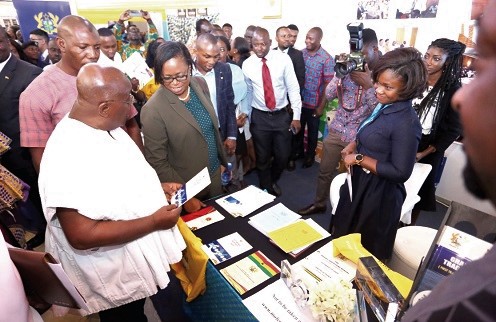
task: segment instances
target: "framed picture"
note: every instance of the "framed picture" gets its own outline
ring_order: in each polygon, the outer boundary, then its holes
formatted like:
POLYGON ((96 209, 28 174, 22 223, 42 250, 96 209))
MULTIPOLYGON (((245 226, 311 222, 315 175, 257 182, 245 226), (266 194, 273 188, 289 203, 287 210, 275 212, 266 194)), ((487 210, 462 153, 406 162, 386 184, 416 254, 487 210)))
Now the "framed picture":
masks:
POLYGON ((196 9, 187 9, 187 16, 190 17, 196 17, 196 9))
POLYGON ((263 12, 263 19, 280 19, 282 16, 282 0, 263 0, 263 12))
POLYGON ((207 8, 201 8, 197 9, 197 15, 202 16, 206 16, 208 15, 207 10, 207 8))
POLYGON ((186 9, 178 9, 177 12, 178 17, 186 17, 186 9))

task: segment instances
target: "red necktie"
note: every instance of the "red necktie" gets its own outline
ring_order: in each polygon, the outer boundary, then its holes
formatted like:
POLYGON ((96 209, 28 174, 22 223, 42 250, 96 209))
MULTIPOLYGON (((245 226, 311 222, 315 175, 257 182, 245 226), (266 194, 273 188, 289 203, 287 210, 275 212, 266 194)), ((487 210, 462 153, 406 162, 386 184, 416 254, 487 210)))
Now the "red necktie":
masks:
POLYGON ((270 110, 274 110, 276 103, 275 99, 274 90, 272 84, 270 72, 268 66, 266 65, 266 61, 267 59, 265 57, 261 59, 263 64, 262 69, 262 75, 264 91, 265 104, 270 110))

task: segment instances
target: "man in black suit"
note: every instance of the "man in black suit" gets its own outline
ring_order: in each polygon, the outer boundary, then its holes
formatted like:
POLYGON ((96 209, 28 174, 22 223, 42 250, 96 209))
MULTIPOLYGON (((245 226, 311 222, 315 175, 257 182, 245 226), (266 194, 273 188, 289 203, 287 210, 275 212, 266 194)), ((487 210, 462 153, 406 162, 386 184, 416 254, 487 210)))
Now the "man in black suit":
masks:
POLYGON ((28 247, 35 247, 44 242, 44 232, 46 223, 43 216, 37 182, 38 176, 33 166, 29 150, 20 146, 19 109, 19 96, 36 77, 41 74, 42 69, 26 62, 20 60, 11 54, 9 40, 5 29, 0 26, 0 131, 9 137, 12 141, 10 145, 11 149, 1 156, 1 164, 15 175, 26 183, 31 187, 29 195, 29 199, 39 212, 39 218, 33 218, 37 221, 32 223, 37 227, 30 227, 38 230, 40 234, 38 242, 32 240, 28 241, 28 247))
POLYGON ((217 38, 213 35, 209 33, 198 35, 196 42, 196 56, 193 75, 203 77, 206 81, 208 85, 212 102, 216 111, 219 122, 219 127, 222 140, 223 140, 226 153, 230 156, 234 154, 236 146, 237 130, 234 99, 234 92, 232 86, 232 73, 230 67, 225 63, 219 62, 220 56, 220 49, 217 44, 217 38))
MULTIPOLYGON (((300 92, 304 88, 305 76, 305 65, 303 55, 301 51, 291 46, 290 29, 285 26, 280 26, 276 31, 276 39, 278 46, 272 49, 282 51, 290 56, 300 88, 300 92)), ((297 141, 296 136, 293 136, 291 143, 291 153, 289 159, 287 169, 292 172, 295 168, 295 160, 299 157, 303 157, 304 150, 298 151, 299 145, 297 141)))

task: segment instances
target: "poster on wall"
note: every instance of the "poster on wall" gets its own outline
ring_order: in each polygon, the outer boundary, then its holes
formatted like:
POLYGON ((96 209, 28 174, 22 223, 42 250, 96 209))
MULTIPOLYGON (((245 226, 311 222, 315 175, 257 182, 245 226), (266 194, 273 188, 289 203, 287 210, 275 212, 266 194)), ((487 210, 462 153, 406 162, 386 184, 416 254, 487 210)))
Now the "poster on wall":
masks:
POLYGON ((395 9, 396 13, 396 19, 424 18, 436 18, 439 2, 439 0, 396 0, 397 6, 395 9))
POLYGON ((71 15, 70 4, 66 1, 43 1, 21 0, 13 0, 14 7, 15 7, 21 28, 21 31, 24 39, 29 39, 29 32, 35 29, 41 29, 47 32, 52 39, 57 33, 57 27, 60 20, 67 15, 71 15))
POLYGON ((359 0, 357 6, 357 20, 374 19, 388 19, 389 17, 390 0, 359 0))

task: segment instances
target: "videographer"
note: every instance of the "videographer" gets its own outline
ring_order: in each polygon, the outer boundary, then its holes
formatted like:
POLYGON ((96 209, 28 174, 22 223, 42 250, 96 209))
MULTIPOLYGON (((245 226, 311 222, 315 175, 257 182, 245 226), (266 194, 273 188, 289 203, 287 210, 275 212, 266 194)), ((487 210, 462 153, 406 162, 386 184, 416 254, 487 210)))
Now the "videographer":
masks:
POLYGON ((377 100, 375 96, 370 69, 373 69, 373 65, 379 56, 378 41, 375 31, 371 29, 365 29, 361 32, 363 44, 361 52, 364 60, 364 71, 353 71, 347 74, 342 78, 334 77, 325 90, 326 98, 328 101, 338 98, 339 104, 335 117, 331 124, 328 136, 323 140, 323 154, 318 175, 316 195, 313 203, 297 212, 302 216, 325 212, 329 195, 330 184, 338 172, 336 169, 341 158, 341 150, 345 148, 355 138, 358 127, 363 120, 369 116, 377 104, 377 100))

